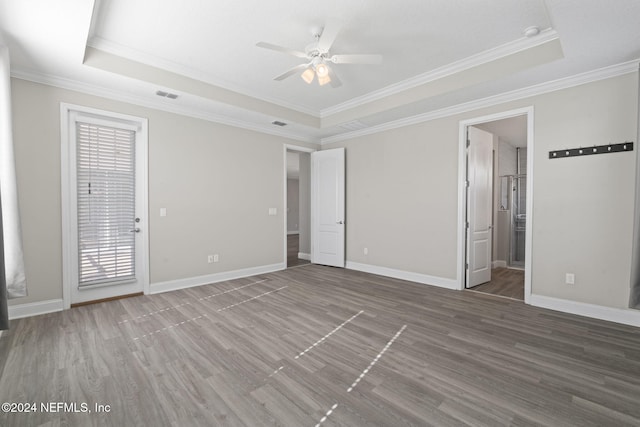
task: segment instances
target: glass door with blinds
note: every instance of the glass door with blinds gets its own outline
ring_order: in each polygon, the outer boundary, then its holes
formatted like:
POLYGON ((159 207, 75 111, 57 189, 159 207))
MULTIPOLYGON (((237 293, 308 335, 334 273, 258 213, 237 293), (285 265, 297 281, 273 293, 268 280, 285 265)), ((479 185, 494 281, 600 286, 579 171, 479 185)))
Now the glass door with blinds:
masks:
POLYGON ((73 249, 70 254, 71 259, 71 304, 80 303, 139 293, 144 290, 145 255, 144 234, 144 192, 139 181, 146 181, 139 171, 144 160, 140 158, 140 126, 134 122, 120 119, 73 112, 69 116, 69 160, 72 171, 69 184, 71 207, 69 218, 72 222, 70 242, 73 249))

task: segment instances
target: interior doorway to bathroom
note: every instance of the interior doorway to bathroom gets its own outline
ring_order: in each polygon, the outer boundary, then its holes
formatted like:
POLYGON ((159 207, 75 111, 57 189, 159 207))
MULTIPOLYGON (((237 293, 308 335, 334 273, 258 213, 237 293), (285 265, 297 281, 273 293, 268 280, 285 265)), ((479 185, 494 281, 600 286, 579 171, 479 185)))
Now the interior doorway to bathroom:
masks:
POLYGON ((528 213, 530 208, 528 163, 529 135, 529 115, 525 112, 518 114, 493 118, 467 125, 467 134, 470 140, 467 144, 473 145, 472 131, 476 133, 481 132, 489 141, 491 151, 488 162, 491 166, 489 191, 485 196, 484 206, 489 208, 485 215, 490 217, 487 221, 486 237, 480 239, 481 223, 476 219, 483 216, 473 210, 482 208, 483 204, 474 199, 480 197, 478 190, 474 185, 488 185, 473 183, 478 174, 474 169, 473 147, 467 148, 467 171, 469 186, 467 193, 467 241, 465 279, 465 288, 475 291, 524 301, 531 288, 525 289, 527 262, 528 213), (489 242, 486 249, 481 251, 483 241, 489 242), (491 271, 482 271, 481 267, 491 271))
POLYGON ((286 185, 286 198, 285 257, 287 268, 295 267, 311 263, 310 231, 310 196, 311 188, 310 181, 311 177, 310 166, 310 153, 299 149, 288 148, 285 153, 286 185))

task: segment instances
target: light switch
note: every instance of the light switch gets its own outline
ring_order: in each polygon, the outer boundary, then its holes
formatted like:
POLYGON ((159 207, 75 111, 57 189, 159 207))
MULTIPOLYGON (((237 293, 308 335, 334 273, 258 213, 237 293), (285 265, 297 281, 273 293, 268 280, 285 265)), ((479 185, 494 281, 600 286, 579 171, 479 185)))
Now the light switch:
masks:
POLYGON ((277 215, 277 208, 269 208, 269 214, 270 216, 274 216, 277 215))
POLYGON ((162 217, 166 217, 166 208, 160 208, 160 216, 162 217))

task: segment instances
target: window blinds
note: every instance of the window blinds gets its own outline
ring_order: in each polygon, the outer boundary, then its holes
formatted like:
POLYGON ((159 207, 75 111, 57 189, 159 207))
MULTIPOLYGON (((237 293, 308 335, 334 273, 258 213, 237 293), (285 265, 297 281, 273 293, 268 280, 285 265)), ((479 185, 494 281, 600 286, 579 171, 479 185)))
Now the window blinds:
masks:
POLYGON ((79 287, 102 284, 102 285, 115 284, 135 279, 135 180, 135 131, 81 122, 76 122, 77 151, 76 155, 77 191, 79 287))

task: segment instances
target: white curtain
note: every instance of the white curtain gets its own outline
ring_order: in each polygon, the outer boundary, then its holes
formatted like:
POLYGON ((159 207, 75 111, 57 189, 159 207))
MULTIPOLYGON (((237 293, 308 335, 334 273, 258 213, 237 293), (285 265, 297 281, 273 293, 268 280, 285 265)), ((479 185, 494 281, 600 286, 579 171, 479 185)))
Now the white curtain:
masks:
POLYGON ((0 201, 0 331, 4 330, 9 329, 9 323, 8 312, 7 299, 6 284, 4 270, 4 261, 3 246, 2 223, 1 200, 0 201))
POLYGON ((26 296, 27 292, 24 268, 21 226, 19 213, 12 132, 10 77, 10 71, 9 52, 6 46, 0 44, 0 199, 1 205, 4 257, 4 271, 6 283, 6 292, 9 299, 26 296))

